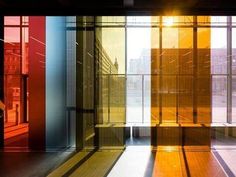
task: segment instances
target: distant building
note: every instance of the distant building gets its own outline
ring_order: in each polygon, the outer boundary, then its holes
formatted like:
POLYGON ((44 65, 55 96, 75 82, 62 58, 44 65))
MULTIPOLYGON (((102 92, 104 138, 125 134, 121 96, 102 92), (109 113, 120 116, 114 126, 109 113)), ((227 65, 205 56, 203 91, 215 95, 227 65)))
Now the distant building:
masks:
POLYGON ((98 65, 99 71, 99 73, 104 74, 118 74, 118 65, 117 58, 114 64, 111 60, 111 59, 103 47, 101 43, 97 38, 96 40, 96 46, 97 62, 99 66, 98 65))

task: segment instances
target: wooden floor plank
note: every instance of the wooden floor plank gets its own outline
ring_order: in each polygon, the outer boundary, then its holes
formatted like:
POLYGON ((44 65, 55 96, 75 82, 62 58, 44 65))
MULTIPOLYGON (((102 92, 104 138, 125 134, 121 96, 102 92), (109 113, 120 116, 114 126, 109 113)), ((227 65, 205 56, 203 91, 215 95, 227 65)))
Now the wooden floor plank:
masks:
POLYGON ((50 177, 55 177, 62 176, 72 168, 79 162, 89 154, 89 151, 81 151, 77 153, 74 156, 69 159, 64 163, 56 169, 51 173, 47 176, 50 177))
POLYGON ((227 176, 224 172, 222 168, 211 151, 199 152, 192 152, 188 151, 184 153, 186 153, 186 156, 187 162, 191 177, 225 177, 227 176))
POLYGON ((123 150, 101 150, 103 151, 98 151, 96 152, 86 161, 76 170, 69 176, 73 177, 101 177, 105 176, 119 157, 121 155, 122 151, 123 150))
POLYGON ((176 151, 172 152, 164 151, 158 151, 156 154, 155 163, 154 161, 153 177, 178 177, 185 176, 185 174, 182 170, 180 152, 176 151))

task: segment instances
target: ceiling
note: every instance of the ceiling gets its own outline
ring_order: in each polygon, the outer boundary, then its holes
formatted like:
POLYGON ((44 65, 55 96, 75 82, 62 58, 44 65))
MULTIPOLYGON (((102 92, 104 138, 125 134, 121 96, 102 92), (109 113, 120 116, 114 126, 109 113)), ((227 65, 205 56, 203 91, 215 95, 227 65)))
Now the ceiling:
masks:
POLYGON ((3 15, 236 15, 236 4, 235 0, 95 0, 30 0, 0 0, 0 14, 3 15))

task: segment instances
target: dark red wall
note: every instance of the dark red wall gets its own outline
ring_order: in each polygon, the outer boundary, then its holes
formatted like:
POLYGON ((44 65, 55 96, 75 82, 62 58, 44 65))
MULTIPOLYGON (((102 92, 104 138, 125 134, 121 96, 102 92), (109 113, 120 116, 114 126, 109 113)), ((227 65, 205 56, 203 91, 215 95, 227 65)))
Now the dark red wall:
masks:
POLYGON ((36 16, 38 17, 30 16, 29 19, 29 147, 33 149, 39 149, 44 150, 45 148, 45 90, 45 48, 46 50, 45 43, 45 22, 46 16, 36 16))

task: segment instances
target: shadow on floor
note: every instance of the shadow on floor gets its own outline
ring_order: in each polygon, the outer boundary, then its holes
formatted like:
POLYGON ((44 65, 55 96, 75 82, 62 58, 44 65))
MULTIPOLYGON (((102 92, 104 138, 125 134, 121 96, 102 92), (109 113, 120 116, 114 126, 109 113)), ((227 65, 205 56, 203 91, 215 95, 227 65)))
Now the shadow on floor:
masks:
POLYGON ((3 177, 44 177, 51 171, 56 167, 62 163, 67 159, 73 154, 73 151, 65 151, 63 152, 0 152, 0 176, 3 177))

